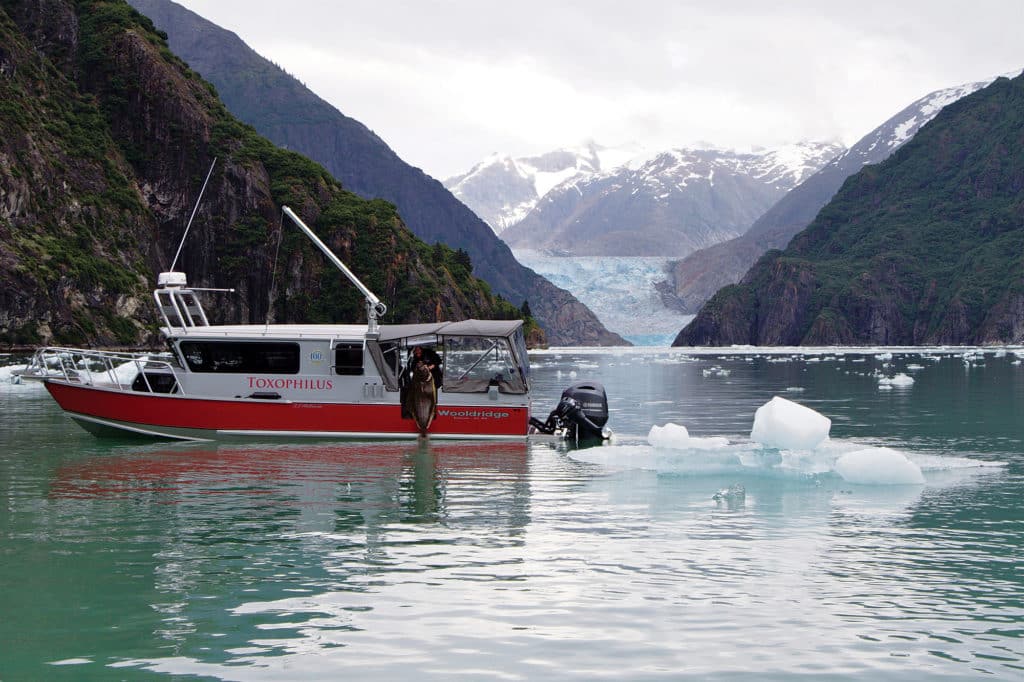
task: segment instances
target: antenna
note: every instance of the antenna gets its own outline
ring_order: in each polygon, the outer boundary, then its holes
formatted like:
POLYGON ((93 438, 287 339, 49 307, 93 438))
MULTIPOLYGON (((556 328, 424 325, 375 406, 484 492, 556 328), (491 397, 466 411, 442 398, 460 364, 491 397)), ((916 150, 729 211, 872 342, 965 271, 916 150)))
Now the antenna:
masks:
POLYGON ((170 269, 173 272, 177 261, 180 255, 189 231, 199 206, 209 180, 217 160, 216 156, 212 162, 203 184, 190 218, 187 225, 175 256, 170 269))

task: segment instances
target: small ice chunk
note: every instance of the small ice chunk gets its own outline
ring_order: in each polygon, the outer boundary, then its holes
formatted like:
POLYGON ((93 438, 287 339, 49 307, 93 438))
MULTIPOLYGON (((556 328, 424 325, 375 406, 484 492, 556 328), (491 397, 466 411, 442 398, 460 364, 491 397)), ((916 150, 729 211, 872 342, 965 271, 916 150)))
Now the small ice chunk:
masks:
POLYGON ((703 450, 712 450, 724 448, 729 445, 728 439, 723 437, 696 437, 690 436, 685 426, 669 422, 664 426, 652 425, 648 435, 648 443, 654 447, 681 450, 692 449, 703 450))
POLYGON ((878 447, 859 450, 847 453, 838 458, 835 464, 835 471, 846 481, 854 484, 877 485, 919 485, 925 482, 921 469, 899 451, 884 447, 878 447))
POLYGON ((812 409, 775 395, 773 399, 756 410, 750 438, 769 447, 794 450, 811 450, 828 438, 831 424, 831 420, 812 409))
POLYGON ((908 387, 914 384, 914 379, 908 375, 903 373, 899 373, 892 377, 891 378, 883 376, 878 379, 880 388, 885 386, 901 388, 908 387))
POLYGON ((688 431, 685 426, 679 425, 672 423, 668 423, 663 426, 653 425, 650 430, 648 436, 648 443, 654 447, 658 447, 678 449, 686 449, 689 439, 688 431))
POLYGON ((713 501, 737 501, 745 499, 745 488, 739 484, 734 484, 726 488, 721 489, 712 496, 713 501))

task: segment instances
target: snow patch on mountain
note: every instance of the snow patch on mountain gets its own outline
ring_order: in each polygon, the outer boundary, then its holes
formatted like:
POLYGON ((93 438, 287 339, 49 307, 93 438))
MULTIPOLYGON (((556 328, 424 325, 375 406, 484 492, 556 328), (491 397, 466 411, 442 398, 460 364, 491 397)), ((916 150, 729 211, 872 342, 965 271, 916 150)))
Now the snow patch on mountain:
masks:
POLYGON ((576 180, 595 176, 605 169, 627 165, 645 157, 646 151, 638 145, 633 144, 616 147, 606 147, 590 142, 583 145, 555 150, 538 156, 516 157, 496 153, 481 161, 464 174, 447 179, 443 184, 499 234, 506 228, 519 222, 535 207, 538 201, 555 187, 570 186, 576 180))

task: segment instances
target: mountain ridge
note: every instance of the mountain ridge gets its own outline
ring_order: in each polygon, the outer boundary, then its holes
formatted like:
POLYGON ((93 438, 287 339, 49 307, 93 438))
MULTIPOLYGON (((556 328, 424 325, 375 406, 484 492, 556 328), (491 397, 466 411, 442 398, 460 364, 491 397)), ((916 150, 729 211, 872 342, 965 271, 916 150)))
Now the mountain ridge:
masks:
POLYGON ((721 289, 674 341, 674 345, 894 345, 1024 343, 1024 75, 1011 79, 1000 77, 988 86, 947 105, 883 163, 866 166, 848 179, 808 227, 797 234, 784 251, 774 250, 763 255, 738 284, 721 289))
POLYGON ((320 162, 349 190, 367 198, 380 197, 395 204, 411 230, 424 241, 445 243, 470 254, 475 274, 488 281, 494 290, 517 305, 525 301, 548 334, 548 342, 558 345, 628 345, 621 337, 606 330, 594 314, 568 292, 558 288, 516 261, 510 249, 477 217, 436 180, 401 160, 385 143, 365 125, 341 113, 275 65, 253 51, 237 35, 168 0, 131 0, 132 4, 167 33, 171 48, 214 85, 231 111, 275 143, 303 153, 320 162))
POLYGON ((747 232, 730 240, 702 249, 669 266, 668 278, 658 286, 666 306, 684 313, 696 313, 713 294, 725 286, 737 283, 760 256, 769 250, 784 248, 791 238, 810 223, 818 212, 835 194, 846 179, 866 165, 881 162, 908 140, 946 105, 992 82, 987 80, 936 90, 918 99, 888 119, 814 174, 796 186, 756 220, 747 232))
POLYGON ((843 148, 834 143, 804 143, 780 148, 749 151, 680 148, 661 152, 645 160, 567 180, 546 193, 522 221, 504 230, 500 236, 515 249, 529 249, 567 255, 590 256, 679 256, 744 233, 758 216, 811 170, 816 170, 843 148))

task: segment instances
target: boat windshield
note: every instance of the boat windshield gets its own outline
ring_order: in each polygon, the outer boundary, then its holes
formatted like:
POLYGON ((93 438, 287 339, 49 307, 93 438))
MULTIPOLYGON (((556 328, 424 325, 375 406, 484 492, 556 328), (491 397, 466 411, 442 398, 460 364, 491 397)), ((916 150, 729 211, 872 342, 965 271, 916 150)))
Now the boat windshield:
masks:
MULTIPOLYGON (((496 386, 500 393, 522 394, 527 392, 528 363, 517 361, 516 344, 507 337, 467 336, 445 336, 444 341, 444 372, 443 391, 448 392, 487 392, 490 386, 496 386)), ((525 343, 522 356, 525 359, 525 343)))

